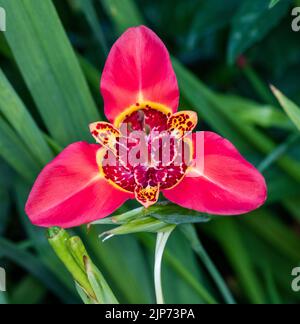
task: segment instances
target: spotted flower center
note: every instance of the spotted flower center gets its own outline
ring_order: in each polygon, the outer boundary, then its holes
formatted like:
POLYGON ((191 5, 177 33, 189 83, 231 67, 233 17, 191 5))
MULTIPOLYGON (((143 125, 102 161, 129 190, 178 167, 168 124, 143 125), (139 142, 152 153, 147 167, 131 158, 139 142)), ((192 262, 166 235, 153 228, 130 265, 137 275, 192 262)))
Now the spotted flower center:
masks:
POLYGON ((99 150, 98 163, 100 166, 100 170, 104 177, 114 185, 123 190, 134 193, 138 201, 147 208, 158 200, 160 190, 166 190, 175 187, 184 177, 191 162, 191 158, 192 154, 190 142, 186 137, 196 126, 197 118, 194 112, 181 112, 173 115, 168 109, 160 105, 149 103, 142 104, 137 104, 129 109, 114 126, 108 123, 96 123, 91 125, 91 130, 92 134, 99 143, 103 145, 103 149, 99 150))

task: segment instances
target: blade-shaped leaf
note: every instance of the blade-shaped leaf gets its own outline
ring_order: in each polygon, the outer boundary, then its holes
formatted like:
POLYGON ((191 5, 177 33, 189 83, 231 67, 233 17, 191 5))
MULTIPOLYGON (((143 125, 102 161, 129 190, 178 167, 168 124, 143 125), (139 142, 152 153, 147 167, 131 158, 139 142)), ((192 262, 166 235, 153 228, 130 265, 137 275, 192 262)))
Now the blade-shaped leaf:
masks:
POLYGON ((146 209, 142 207, 137 208, 123 214, 110 217, 98 220, 93 223, 94 224, 125 225, 131 225, 138 222, 141 226, 145 221, 145 224, 157 224, 158 226, 162 223, 173 225, 176 225, 190 223, 204 223, 210 221, 211 215, 187 209, 166 201, 167 202, 160 202, 146 209), (155 222, 155 219, 161 221, 159 222, 155 222))
POLYGON ((143 19, 139 13, 135 4, 134 1, 130 0, 123 1, 117 0, 100 0, 105 9, 109 14, 111 16, 113 16, 117 30, 120 33, 124 32, 127 28, 139 25, 143 23, 143 19))
POLYGON ((254 229, 257 234, 267 241, 279 251, 287 258, 290 258, 291 262, 297 263, 299 258, 300 241, 299 236, 295 233, 289 228, 279 219, 275 217, 269 212, 265 210, 258 210, 253 212, 251 217, 245 217, 243 224, 250 226, 254 229))
POLYGON ((9 208, 11 203, 10 200, 9 196, 6 190, 6 188, 3 188, 1 185, 0 192, 0 235, 3 235, 6 229, 8 221, 9 213, 9 208))
POLYGON ((14 179, 13 178, 9 168, 6 163, 4 163, 0 158, 0 175, 1 173, 0 182, 0 236, 3 236, 7 228, 10 215, 9 215, 11 204, 11 198, 9 194, 9 191, 11 184, 10 182, 14 179))
POLYGON ((10 297, 12 305, 13 304, 30 304, 28 305, 38 304, 42 302, 45 297, 46 293, 47 295, 47 290, 45 286, 40 283, 40 282, 30 275, 28 275, 22 280, 14 290, 12 296, 10 297), (30 291, 30 294, 28 294, 28 291, 30 291))
POLYGON ((162 205, 153 206, 153 211, 152 209, 150 213, 151 217, 155 218, 165 223, 169 224, 173 224, 177 225, 191 223, 207 223, 210 219, 210 215, 183 208, 177 205, 168 203, 166 206, 162 205))
POLYGON ((274 6, 278 4, 280 0, 270 0, 269 7, 269 9, 272 9, 274 6))
POLYGON ((66 145, 70 142, 89 138, 87 128, 89 123, 99 118, 95 105, 73 50, 69 42, 51 0, 35 0, 30 1, 22 0, 15 2, 8 0, 0 0, 0 6, 5 7, 7 14, 9 27, 5 35, 24 79, 29 89, 44 122, 55 140, 60 144, 66 145))
POLYGON ((97 14, 95 8, 95 4, 93 0, 78 0, 77 4, 79 8, 82 12, 86 18, 86 19, 98 42, 101 47, 103 54, 106 55, 108 54, 108 49, 105 38, 98 20, 97 14))
POLYGON ((188 241, 195 252, 200 258, 203 263, 214 280, 224 299, 228 304, 234 304, 236 303, 232 295, 220 273, 207 253, 203 245, 197 235, 195 227, 191 224, 186 224, 180 228, 188 241))
POLYGON ((16 133, 18 133, 20 137, 22 142, 26 144, 28 151, 31 151, 32 155, 43 165, 47 163, 53 156, 41 132, 32 118, 28 111, 19 97, 12 87, 1 69, 0 70, 0 111, 10 123, 14 129, 16 133))
POLYGON ((247 297, 255 304, 263 304, 265 300, 264 292, 262 288, 260 280, 259 280, 252 263, 243 240, 239 232, 239 229, 236 222, 233 218, 224 218, 210 223, 210 231, 219 241, 240 281, 241 284, 247 293, 247 297))
POLYGON ((300 139, 300 135, 298 134, 292 134, 288 139, 281 144, 276 147, 260 164, 257 168, 262 172, 263 172, 280 159, 280 157, 287 153, 288 150, 293 146, 297 144, 299 145, 300 139))
POLYGON ((0 156, 13 168, 24 178, 29 181, 32 181, 38 173, 39 169, 39 166, 22 143, 22 140, 17 136, 15 132, 0 116, 0 156))
POLYGON ((274 94, 277 98, 283 108, 288 116, 298 129, 299 131, 300 129, 300 108, 293 102, 289 99, 281 92, 279 90, 272 86, 272 90, 274 94))
POLYGON ((19 248, 16 244, 3 238, 0 238, 0 255, 5 257, 19 265, 21 267, 29 272, 55 294, 60 297, 66 302, 74 302, 75 298, 73 298, 71 294, 62 287, 53 275, 43 264, 39 259, 32 254, 19 248))

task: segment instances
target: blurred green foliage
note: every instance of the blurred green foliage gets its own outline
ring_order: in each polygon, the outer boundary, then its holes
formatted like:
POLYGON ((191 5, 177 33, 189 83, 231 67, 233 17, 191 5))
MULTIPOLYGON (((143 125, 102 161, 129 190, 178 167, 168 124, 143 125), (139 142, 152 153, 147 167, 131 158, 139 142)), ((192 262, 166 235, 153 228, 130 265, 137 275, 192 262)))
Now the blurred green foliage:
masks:
MULTIPOLYGON (((7 31, 0 34, 0 263, 8 272, 8 293, 0 293, 0 303, 75 303, 80 301, 71 278, 50 247, 43 230, 31 225, 24 213, 24 205, 32 183, 42 167, 66 145, 77 140, 91 140, 88 133, 88 123, 104 117, 99 89, 100 76, 109 47, 126 28, 143 23, 151 28, 164 40, 172 55, 181 90, 181 108, 192 108, 199 113, 201 129, 213 130, 230 139, 252 163, 261 168, 268 182, 269 198, 265 206, 249 215, 233 218, 217 218, 206 224, 198 224, 188 228, 178 228, 170 239, 165 256, 163 278, 166 301, 170 303, 300 303, 300 294, 291 290, 291 270, 300 263, 300 152, 299 148, 300 92, 300 34, 292 31, 291 8, 300 5, 299 0, 226 0, 134 0, 0 0, 0 6, 7 10, 7 31), (279 103, 268 87, 272 83, 286 95, 280 94, 279 103)), ((88 234, 85 228, 73 230, 83 239, 92 258, 105 277, 120 302, 133 303, 154 303, 152 273, 155 239, 154 234, 142 234, 118 237, 102 244, 97 235, 107 229, 106 225, 93 226, 88 234)), ((131 202, 126 208, 135 208, 131 202)))

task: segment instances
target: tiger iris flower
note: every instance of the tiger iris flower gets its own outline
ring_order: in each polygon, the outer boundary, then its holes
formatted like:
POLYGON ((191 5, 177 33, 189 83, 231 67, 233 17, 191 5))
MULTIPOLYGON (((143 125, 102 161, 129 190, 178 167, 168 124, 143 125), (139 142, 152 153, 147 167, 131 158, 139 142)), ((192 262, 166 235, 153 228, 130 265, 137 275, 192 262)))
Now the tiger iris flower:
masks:
POLYGON ((202 155, 196 154, 196 132, 188 139, 186 134, 191 134, 197 124, 197 113, 190 111, 177 112, 179 101, 179 92, 177 80, 166 48, 156 34, 146 27, 141 26, 128 29, 112 47, 103 72, 101 83, 101 91, 104 101, 105 114, 109 122, 95 122, 90 125, 90 132, 98 144, 90 144, 83 142, 73 143, 44 168, 35 183, 26 204, 26 213, 34 224, 45 227, 58 226, 65 228, 86 224, 111 214, 129 199, 136 199, 147 208, 157 202, 160 192, 172 202, 186 208, 217 215, 236 215, 246 213, 259 207, 266 201, 266 184, 264 178, 251 164, 246 161, 229 141, 212 132, 199 132, 203 145, 202 155), (135 142, 130 140, 134 131, 144 134, 142 146, 146 152, 151 152, 144 162, 130 163, 119 153, 124 146, 126 158, 135 147, 135 142), (162 163, 162 156, 166 151, 163 140, 164 136, 169 136, 169 163, 162 163), (117 163, 112 165, 104 163, 109 155, 113 155, 117 163), (159 151, 155 158, 152 152, 153 140, 159 151), (122 130, 122 125, 126 125, 126 136, 122 130), (185 151, 190 158, 182 159, 185 151), (182 162, 174 163, 177 158, 182 162), (122 138, 127 140, 122 144, 122 138))

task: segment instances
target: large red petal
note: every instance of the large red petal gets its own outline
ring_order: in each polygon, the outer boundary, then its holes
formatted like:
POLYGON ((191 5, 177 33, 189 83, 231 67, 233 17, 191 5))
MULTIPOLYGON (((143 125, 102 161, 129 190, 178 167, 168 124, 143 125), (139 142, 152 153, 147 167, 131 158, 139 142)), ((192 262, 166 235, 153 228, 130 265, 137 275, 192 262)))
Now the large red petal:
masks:
POLYGON ((109 215, 122 205, 127 199, 131 198, 130 194, 122 191, 115 188, 100 175, 99 168, 96 161, 96 154, 100 147, 99 145, 92 145, 82 142, 69 145, 63 152, 44 168, 35 183, 26 205, 26 212, 32 222, 36 225, 46 227, 59 226, 65 228, 73 227, 91 222, 109 215))
POLYGON ((149 101, 163 104, 176 112, 178 107, 179 95, 177 80, 173 70, 168 51, 163 43, 156 34, 144 26, 129 28, 117 41, 113 46, 108 57, 103 73, 101 83, 101 91, 104 99, 105 113, 107 118, 112 122, 127 108, 139 102, 145 101, 149 101))
MULTIPOLYGON (((189 174, 184 179, 180 184, 173 189, 164 191, 165 197, 171 201, 183 207, 193 209, 197 211, 222 215, 236 215, 246 213, 259 207, 266 201, 267 191, 265 180, 258 170, 243 158, 234 146, 230 142, 216 134, 209 132, 200 132, 197 159, 197 167, 189 174)), ((194 147, 195 145, 195 136, 194 138, 194 147)))

